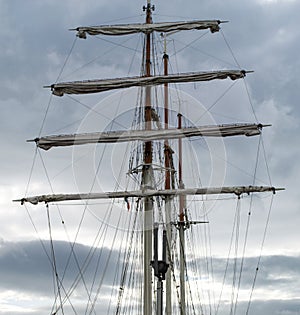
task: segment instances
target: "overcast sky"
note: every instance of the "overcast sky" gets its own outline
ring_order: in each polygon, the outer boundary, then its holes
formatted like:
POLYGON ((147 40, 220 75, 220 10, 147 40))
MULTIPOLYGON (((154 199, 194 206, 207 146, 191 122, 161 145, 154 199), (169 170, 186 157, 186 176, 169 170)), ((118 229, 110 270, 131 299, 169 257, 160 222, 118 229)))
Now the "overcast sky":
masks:
MULTIPOLYGON (((143 22, 142 1, 70 0, 0 0, 0 74, 1 78, 0 93, 1 113, 0 118, 1 138, 0 175, 0 314, 34 314, 34 310, 44 308, 43 301, 47 302, 48 288, 51 284, 51 277, 46 275, 45 259, 38 238, 45 238, 46 214, 35 211, 31 212, 37 226, 41 226, 41 234, 37 235, 25 209, 10 200, 24 196, 34 156, 34 145, 25 141, 38 136, 51 93, 42 87, 55 82, 74 41, 75 34, 67 30, 82 25, 95 25, 111 23, 143 22), (33 296, 37 297, 33 303, 33 296)), ((206 0, 170 1, 155 1, 156 8, 153 19, 157 21, 195 19, 218 19, 230 22, 221 25, 225 37, 241 67, 255 72, 247 76, 247 83, 253 106, 259 121, 273 125, 264 131, 264 142, 272 184, 278 187, 285 187, 286 191, 278 193, 275 197, 263 254, 263 270, 257 283, 258 292, 264 292, 265 298, 253 303, 252 314, 300 314, 300 255, 299 246, 300 204, 299 200, 300 114, 299 104, 300 94, 299 68, 300 32, 299 22, 300 2, 296 0, 206 0)), ((99 39, 77 41, 73 54, 62 76, 65 80, 121 76, 126 75, 131 60, 125 56, 136 43, 130 40, 111 55, 110 50, 113 46, 99 39), (102 54, 103 58, 79 71, 72 73, 72 69, 77 69, 102 54), (91 49, 86 50, 86 45, 91 45, 91 49)), ((215 38, 193 46, 200 50, 187 49, 177 56, 181 71, 205 70, 212 65, 216 68, 237 68, 221 33, 210 35, 215 38), (221 47, 216 41, 222 41, 221 47), (215 58, 208 60, 212 54, 215 58)), ((53 100, 54 104, 49 110, 42 133, 73 132, 80 128, 85 131, 85 126, 77 121, 87 114, 85 124, 89 124, 88 111, 66 97, 64 107, 60 99, 53 100)), ((69 192, 76 186, 64 182, 64 176, 73 175, 67 153, 57 153, 55 162, 49 165, 59 164, 60 171, 51 174, 54 183, 57 178, 56 193, 60 187, 69 192)), ((246 97, 235 94, 224 101, 229 101, 227 115, 246 121, 251 109, 239 110, 246 97)), ((48 194, 43 188, 45 184, 38 175, 38 168, 43 169, 37 156, 37 165, 34 170, 30 190, 48 194)), ((198 85, 187 91, 195 97, 200 96, 202 104, 211 104, 215 98, 214 94, 205 95, 198 85)), ((179 45, 184 46, 197 37, 185 35, 179 45)), ((140 64, 131 66, 130 75, 138 75, 140 64)), ((240 152, 242 159, 249 153, 244 145, 240 152)), ((227 150, 228 156, 237 154, 238 150, 227 150)), ((109 106, 103 110, 103 114, 111 115, 109 106)), ((95 104, 95 97, 87 102, 91 106, 95 104)), ((246 269, 245 280, 250 276, 250 270, 246 269)), ((216 114, 220 113, 220 106, 215 108, 216 114)), ((87 249, 83 247, 79 249, 84 253, 87 249)))

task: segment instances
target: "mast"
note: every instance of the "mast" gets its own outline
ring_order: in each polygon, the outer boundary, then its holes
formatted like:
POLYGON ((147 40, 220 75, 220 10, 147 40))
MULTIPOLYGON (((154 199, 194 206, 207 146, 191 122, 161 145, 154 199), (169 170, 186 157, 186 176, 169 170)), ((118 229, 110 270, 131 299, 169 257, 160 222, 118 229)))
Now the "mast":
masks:
MULTIPOLYGON (((166 229, 168 245, 168 261, 170 265, 173 262, 171 250, 172 237, 171 226, 171 197, 167 196, 165 199, 165 211, 166 229)), ((171 188, 171 168, 170 157, 173 152, 169 145, 168 139, 165 139, 164 144, 165 166, 165 189, 168 190, 171 188)), ((172 267, 166 272, 166 315, 172 315, 172 291, 171 284, 172 280, 171 277, 171 273, 172 267)), ((168 83, 164 83, 164 129, 168 129, 169 121, 169 112, 168 99, 169 95, 168 90, 168 83)), ((163 56, 164 68, 164 75, 167 76, 168 74, 168 63, 169 57, 167 51, 166 35, 164 35, 164 52, 163 56)))
MULTIPOLYGON (((152 216, 153 210, 153 197, 146 197, 144 200, 144 235, 143 239, 144 259, 143 265, 144 273, 144 292, 143 309, 144 315, 152 315, 152 272, 150 264, 152 257, 152 236, 153 220, 152 216)), ((142 188, 153 187, 152 153, 152 141, 147 141, 144 145, 142 179, 142 188)), ((151 123, 151 85, 145 87, 145 105, 144 110, 145 130, 152 130, 151 123)), ((151 77, 151 35, 149 32, 146 36, 145 77, 151 77)), ((147 0, 147 7, 143 7, 144 12, 146 9, 146 24, 152 24, 152 11, 155 8, 151 6, 151 1, 147 0)))
MULTIPOLYGON (((183 194, 179 198, 179 220, 178 224, 179 234, 180 261, 180 314, 185 315, 186 310, 185 309, 186 305, 185 296, 185 237, 184 233, 185 229, 184 217, 184 213, 186 198, 183 194)), ((178 160, 179 158, 178 164, 179 186, 180 189, 184 189, 182 174, 182 141, 181 137, 178 141, 178 160)), ((178 129, 182 129, 182 115, 179 109, 178 118, 178 129)))

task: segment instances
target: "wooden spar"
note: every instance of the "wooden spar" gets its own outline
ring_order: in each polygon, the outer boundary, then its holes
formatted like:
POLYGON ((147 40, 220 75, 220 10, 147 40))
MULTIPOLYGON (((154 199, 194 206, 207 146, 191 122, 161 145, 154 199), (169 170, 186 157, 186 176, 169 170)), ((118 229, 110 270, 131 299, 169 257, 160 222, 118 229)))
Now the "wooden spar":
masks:
MULTIPOLYGON (((144 315, 152 315, 152 272, 150 262, 152 259, 152 234, 153 224, 152 220, 153 204, 153 197, 148 197, 144 199, 144 235, 143 239, 144 257, 143 265, 144 273, 144 282, 143 305, 143 309, 144 315)), ((153 187, 152 170, 152 141, 147 141, 144 145, 144 153, 143 160, 144 162, 142 174, 142 187, 153 187)), ((152 113, 151 106, 151 85, 146 86, 145 97, 144 118, 145 122, 145 130, 151 130, 152 113)), ((145 76, 150 78, 151 74, 151 34, 146 34, 145 76)), ((152 9, 150 0, 147 0, 147 7, 143 9, 146 10, 146 24, 152 24, 152 9)))
POLYGON ((285 190, 285 188, 279 188, 271 186, 226 186, 222 187, 212 187, 194 188, 176 189, 164 190, 148 189, 133 191, 122 191, 98 193, 89 193, 67 194, 55 194, 26 197, 13 200, 15 202, 21 202, 21 204, 28 202, 36 205, 37 204, 43 202, 47 203, 54 202, 72 201, 81 200, 93 200, 123 198, 149 198, 157 196, 160 196, 164 198, 167 196, 194 195, 209 195, 232 194, 239 196, 245 194, 269 192, 275 193, 279 191, 285 190))
MULTIPOLYGON (((180 263, 179 261, 180 267, 180 315, 186 315, 185 286, 185 238, 184 231, 185 233, 184 214, 186 196, 182 195, 179 198, 179 221, 178 225, 179 231, 179 237, 180 259, 180 263)), ((182 139, 178 139, 178 165, 179 187, 180 189, 184 189, 182 170, 182 161, 183 163, 182 154, 182 139)), ((178 118, 178 129, 182 129, 182 115, 179 109, 178 118)))
MULTIPOLYGON (((170 162, 172 151, 170 147, 168 139, 165 139, 164 144, 165 168, 165 189, 168 190, 171 188, 171 164, 170 162)), ((171 276, 172 268, 169 268, 166 274, 166 315, 172 315, 172 278, 171 276)), ((171 197, 169 196, 165 198, 165 213, 166 229, 167 241, 168 245, 172 244, 171 221, 171 197)), ((169 120, 169 106, 168 102, 169 98, 168 83, 164 83, 164 128, 168 130, 169 120)), ((169 57, 167 53, 166 35, 164 35, 164 52, 163 56, 164 70, 164 75, 168 75, 168 63, 169 57)), ((169 264, 171 265, 173 260, 171 251, 169 246, 168 255, 167 259, 169 264)))
MULTIPOLYGON (((167 138, 164 143, 165 163, 165 170, 166 168, 165 175, 165 189, 170 189, 170 156, 169 143, 167 138)), ((164 86, 164 128, 168 130, 169 120, 168 98, 169 97, 168 92, 168 83, 165 83, 164 86)), ((168 75, 168 61, 169 57, 167 53, 166 52, 166 37, 164 37, 164 53, 163 57, 164 65, 164 75, 168 75)))

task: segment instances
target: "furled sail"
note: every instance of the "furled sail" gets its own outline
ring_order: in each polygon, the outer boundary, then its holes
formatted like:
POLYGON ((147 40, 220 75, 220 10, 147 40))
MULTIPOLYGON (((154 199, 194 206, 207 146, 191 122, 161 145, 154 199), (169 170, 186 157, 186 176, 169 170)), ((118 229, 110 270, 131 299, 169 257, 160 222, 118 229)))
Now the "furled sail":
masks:
POLYGON ((35 141, 38 147, 47 150, 53 147, 58 147, 76 145, 96 143, 109 143, 133 141, 148 141, 170 139, 177 139, 185 137, 205 136, 206 137, 222 137, 243 135, 248 136, 254 136, 260 134, 262 128, 269 125, 255 124, 225 124, 223 125, 192 127, 177 129, 173 128, 167 129, 145 130, 134 130, 105 132, 100 132, 65 135, 55 135, 38 138, 28 141, 35 141))
POLYGON ((117 89, 123 88, 147 86, 152 85, 159 85, 167 83, 180 83, 204 81, 208 81, 218 79, 225 79, 229 78, 233 80, 243 78, 250 71, 240 70, 223 70, 219 71, 199 72, 165 75, 161 75, 146 77, 130 77, 111 79, 78 81, 57 83, 50 86, 45 86, 51 88, 53 95, 62 96, 65 94, 82 94, 95 93, 117 89))
POLYGON ((126 198, 134 197, 138 198, 160 196, 164 197, 165 196, 196 195, 234 194, 239 196, 243 194, 248 194, 258 192, 272 192, 274 193, 279 190, 284 190, 284 188, 277 188, 269 186, 234 186, 232 187, 211 187, 199 188, 179 189, 161 190, 149 189, 133 191, 120 191, 114 192, 94 193, 72 194, 62 194, 42 195, 38 196, 26 197, 13 201, 22 203, 28 202, 33 204, 37 204, 41 202, 45 202, 47 203, 51 202, 72 201, 80 200, 99 199, 103 199, 126 198))
POLYGON ((76 30, 78 38, 86 38, 86 33, 92 36, 95 35, 127 35, 137 33, 141 33, 148 34, 154 32, 159 32, 166 33, 175 31, 188 30, 198 30, 209 29, 212 33, 216 32, 220 30, 219 24, 227 21, 213 20, 195 20, 193 21, 164 22, 150 24, 144 23, 125 24, 113 25, 105 25, 85 27, 79 27, 70 30, 76 30))

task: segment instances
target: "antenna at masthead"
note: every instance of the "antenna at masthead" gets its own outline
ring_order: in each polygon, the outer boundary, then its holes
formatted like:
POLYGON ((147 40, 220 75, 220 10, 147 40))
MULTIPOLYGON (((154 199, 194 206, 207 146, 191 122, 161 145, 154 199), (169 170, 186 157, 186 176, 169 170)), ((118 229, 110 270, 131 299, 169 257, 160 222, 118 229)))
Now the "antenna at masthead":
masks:
POLYGON ((150 11, 154 11, 155 10, 155 6, 153 4, 151 7, 151 0, 147 0, 147 6, 143 6, 143 11, 147 11, 145 10, 150 11))

